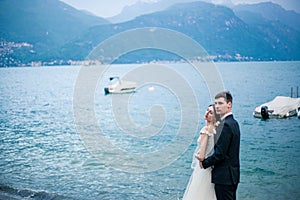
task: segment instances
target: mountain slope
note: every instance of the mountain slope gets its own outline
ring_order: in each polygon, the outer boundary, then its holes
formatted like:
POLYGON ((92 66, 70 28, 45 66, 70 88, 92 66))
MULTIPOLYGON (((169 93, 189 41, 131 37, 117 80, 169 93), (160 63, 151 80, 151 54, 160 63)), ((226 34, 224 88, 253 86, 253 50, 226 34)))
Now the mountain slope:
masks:
MULTIPOLYGON (((72 59, 82 59, 100 42, 113 35, 129 29, 148 27, 157 27, 166 28, 181 32, 187 35, 195 40, 207 50, 209 54, 215 56, 219 60, 236 60, 238 56, 245 60, 300 60, 299 48, 300 40, 298 32, 284 24, 276 24, 264 18, 260 15, 255 15, 253 22, 245 21, 238 17, 231 9, 224 7, 202 2, 187 3, 177 4, 163 11, 145 15, 138 17, 131 21, 112 25, 101 26, 95 27, 77 39, 62 48, 66 57, 71 56, 69 50, 73 50, 72 59)), ((143 58, 142 54, 133 56, 131 61, 134 62, 143 58)), ((151 61, 152 57, 141 61, 151 61)))
POLYGON ((299 59, 300 51, 300 14, 293 11, 287 11, 278 5, 268 2, 266 3, 262 3, 250 5, 241 5, 234 7, 234 11, 238 17, 242 19, 246 23, 250 26, 253 31, 259 33, 261 38, 263 38, 273 49, 274 54, 273 57, 281 60, 289 59, 287 60, 299 59))
MULTIPOLYGON (((236 12, 238 16, 239 16, 246 12, 249 12, 255 14, 261 15, 261 17, 267 20, 272 21, 283 24, 290 27, 295 29, 300 32, 300 14, 295 12, 296 11, 288 11, 283 9, 283 8, 276 4, 269 2, 264 2, 266 3, 252 4, 241 4, 234 7, 235 14, 236 12)), ((252 16, 247 18, 244 15, 243 20, 250 21, 252 16)))
MULTIPOLYGON (((53 48, 57 48, 66 42, 79 35, 90 26, 110 23, 107 20, 87 14, 81 11, 75 9, 60 1, 56 0, 0 0, 0 6, 1 10, 0 15, 0 40, 5 47, 9 49, 9 42, 13 42, 12 49, 15 46, 20 46, 28 49, 32 53, 27 56, 28 60, 33 59, 36 55, 41 56, 47 56, 53 48), (21 44, 26 43, 25 47, 21 44)), ((14 55, 14 59, 18 59, 18 57, 22 57, 22 55, 14 55)), ((15 54, 19 49, 14 48, 15 54)))

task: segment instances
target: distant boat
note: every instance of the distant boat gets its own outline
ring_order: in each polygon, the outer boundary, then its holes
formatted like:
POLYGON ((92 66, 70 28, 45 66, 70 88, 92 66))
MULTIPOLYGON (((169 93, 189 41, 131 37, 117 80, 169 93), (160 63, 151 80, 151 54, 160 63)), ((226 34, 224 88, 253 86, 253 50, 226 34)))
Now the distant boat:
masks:
POLYGON ((298 119, 300 116, 300 98, 294 98, 282 96, 277 96, 271 101, 263 104, 255 108, 254 112, 253 113, 254 117, 265 119, 272 118, 285 118, 294 116, 298 115, 298 119))
POLYGON ((112 94, 118 94, 131 93, 135 92, 137 85, 137 83, 135 82, 128 81, 122 80, 118 77, 111 77, 109 78, 110 82, 108 86, 104 88, 104 91, 105 95, 112 94))

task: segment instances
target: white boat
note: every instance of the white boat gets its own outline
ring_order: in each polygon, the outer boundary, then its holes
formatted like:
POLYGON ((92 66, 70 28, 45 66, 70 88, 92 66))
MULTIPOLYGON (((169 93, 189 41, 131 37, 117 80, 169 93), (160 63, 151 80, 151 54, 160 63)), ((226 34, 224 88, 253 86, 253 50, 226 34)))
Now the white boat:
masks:
POLYGON ((255 108, 254 112, 253 113, 254 117, 265 119, 272 118, 285 118, 294 116, 298 115, 299 118, 300 112, 300 98, 294 98, 282 96, 277 96, 271 101, 263 104, 255 108))
POLYGON ((104 88, 104 91, 105 95, 110 94, 118 94, 131 93, 135 92, 137 85, 137 83, 135 82, 128 81, 122 80, 118 77, 111 77, 109 78, 110 82, 108 86, 104 88))

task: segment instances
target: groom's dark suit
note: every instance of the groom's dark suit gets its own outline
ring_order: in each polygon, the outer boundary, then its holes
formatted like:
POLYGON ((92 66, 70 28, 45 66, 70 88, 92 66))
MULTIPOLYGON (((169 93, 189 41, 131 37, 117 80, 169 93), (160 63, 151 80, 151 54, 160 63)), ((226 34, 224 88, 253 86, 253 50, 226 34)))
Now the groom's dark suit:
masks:
POLYGON ((218 139, 214 147, 214 154, 202 161, 203 168, 207 168, 213 165, 212 176, 212 181, 215 185, 216 196, 218 200, 223 199, 236 199, 235 195, 238 183, 239 183, 240 177, 239 148, 240 150, 240 131, 239 126, 236 120, 234 119, 232 114, 226 117, 217 128, 217 137, 218 139))

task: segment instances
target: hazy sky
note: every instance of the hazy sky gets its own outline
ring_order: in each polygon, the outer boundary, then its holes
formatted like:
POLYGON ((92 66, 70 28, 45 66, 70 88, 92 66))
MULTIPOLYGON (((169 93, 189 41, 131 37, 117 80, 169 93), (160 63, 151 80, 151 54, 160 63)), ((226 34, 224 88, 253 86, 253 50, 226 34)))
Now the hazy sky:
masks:
MULTIPOLYGON (((78 9, 83 9, 101 17, 110 17, 119 14, 126 5, 131 5, 137 2, 138 1, 149 2, 153 2, 160 1, 162 0, 60 0, 62 1, 69 4, 74 7, 78 9)), ((300 12, 300 0, 230 0, 235 4, 246 3, 254 3, 267 1, 271 1, 278 4, 282 5, 284 8, 289 10, 293 9, 299 12, 300 12)), ((231 1, 229 0, 212 0, 213 2, 218 3, 222 2, 231 1)), ((183 3, 186 0, 182 0, 183 3)))

